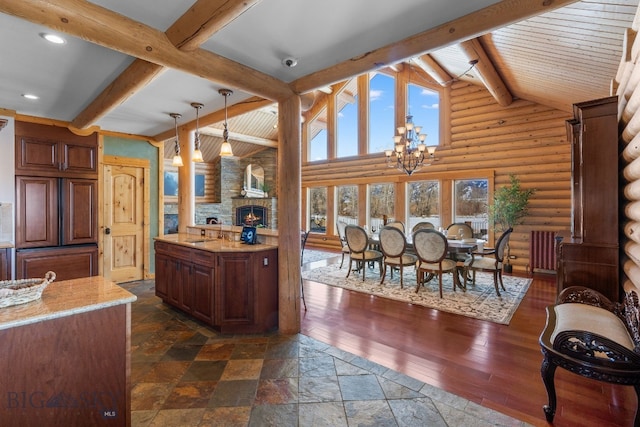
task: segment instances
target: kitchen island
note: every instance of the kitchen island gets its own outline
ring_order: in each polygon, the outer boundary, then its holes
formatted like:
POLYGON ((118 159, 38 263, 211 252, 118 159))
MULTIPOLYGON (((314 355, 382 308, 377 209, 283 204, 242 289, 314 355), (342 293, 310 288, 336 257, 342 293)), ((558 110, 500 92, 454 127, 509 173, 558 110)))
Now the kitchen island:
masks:
POLYGON ((260 333, 276 329, 278 325, 278 251, 277 246, 269 244, 246 245, 238 241, 206 237, 188 233, 181 233, 156 237, 155 242, 156 295, 166 303, 179 309, 219 331, 223 333, 260 333))
POLYGON ((89 277, 51 283, 43 292, 41 299, 24 304, 0 308, 0 377, 0 419, 3 426, 58 426, 89 425, 130 426, 130 347, 131 303, 137 299, 134 295, 100 276, 89 277))

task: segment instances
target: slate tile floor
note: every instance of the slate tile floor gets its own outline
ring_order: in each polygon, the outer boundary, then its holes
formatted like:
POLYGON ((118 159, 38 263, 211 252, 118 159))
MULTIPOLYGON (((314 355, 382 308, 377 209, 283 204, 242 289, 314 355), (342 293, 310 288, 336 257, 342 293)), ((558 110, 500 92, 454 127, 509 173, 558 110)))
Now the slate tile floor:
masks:
POLYGON ((133 426, 226 426, 422 426, 524 426, 524 423, 466 400, 374 363, 302 335, 285 336, 274 334, 243 336, 222 335, 162 303, 154 294, 154 281, 140 281, 121 285, 139 297, 132 307, 131 405, 133 426))

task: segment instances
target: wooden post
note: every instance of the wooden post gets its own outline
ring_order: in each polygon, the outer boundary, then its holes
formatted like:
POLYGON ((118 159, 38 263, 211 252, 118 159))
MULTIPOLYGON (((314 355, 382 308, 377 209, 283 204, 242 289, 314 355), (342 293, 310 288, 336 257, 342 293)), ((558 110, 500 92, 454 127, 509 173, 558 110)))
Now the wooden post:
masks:
POLYGON ((195 201, 194 178, 195 165, 192 160, 192 156, 194 148, 194 132, 189 132, 184 127, 178 128, 180 143, 180 150, 184 166, 178 168, 178 232, 186 232, 186 227, 194 224, 195 201))
POLYGON ((278 128, 279 146, 277 157, 278 191, 279 198, 278 221, 279 247, 278 260, 279 284, 279 331, 284 334, 292 334, 300 332, 300 298, 301 280, 300 275, 301 249, 300 233, 301 229, 300 207, 301 203, 301 106, 299 96, 294 96, 279 102, 278 128))

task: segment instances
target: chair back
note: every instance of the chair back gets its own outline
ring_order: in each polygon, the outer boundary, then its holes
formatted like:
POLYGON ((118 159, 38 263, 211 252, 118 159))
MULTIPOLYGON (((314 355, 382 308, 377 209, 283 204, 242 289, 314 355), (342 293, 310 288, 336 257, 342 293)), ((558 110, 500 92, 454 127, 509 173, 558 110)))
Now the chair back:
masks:
POLYGON ((465 238, 473 238, 473 230, 471 226, 465 223, 453 223, 447 227, 447 234, 449 238, 455 237, 458 238, 460 237, 465 238), (460 236, 460 230, 462 230, 462 236, 460 236))
POLYGON ((509 229, 502 233, 502 234, 498 239, 496 246, 495 257, 498 261, 502 263, 504 258, 506 247, 508 244, 513 228, 509 228, 509 229))
POLYGON ((303 253, 310 231, 301 230, 301 250, 303 253))
POLYGON ((352 225, 350 224, 345 227, 345 235, 348 246, 351 252, 356 253, 363 253, 367 249, 369 241, 368 236, 364 228, 357 225, 352 225))
POLYGON ((386 226, 390 226, 399 229, 404 235, 405 230, 405 226, 403 222, 399 221, 391 221, 387 223, 386 226))
POLYGON ((429 229, 434 229, 435 227, 431 222, 427 222, 425 221, 423 222, 419 222, 412 227, 412 233, 420 229, 426 228, 429 229))
POLYGON ((425 229, 427 228, 418 230, 413 233, 413 244, 415 252, 421 262, 432 263, 438 263, 446 257, 448 250, 448 245, 446 237, 441 233, 434 229, 425 229))
POLYGON ((345 229, 347 225, 348 224, 343 221, 337 221, 336 226, 341 245, 343 248, 347 246, 345 229))
POLYGON ((402 231, 395 227, 387 225, 380 230, 379 235, 379 240, 380 248, 385 257, 394 258, 399 257, 406 251, 406 239, 402 231))

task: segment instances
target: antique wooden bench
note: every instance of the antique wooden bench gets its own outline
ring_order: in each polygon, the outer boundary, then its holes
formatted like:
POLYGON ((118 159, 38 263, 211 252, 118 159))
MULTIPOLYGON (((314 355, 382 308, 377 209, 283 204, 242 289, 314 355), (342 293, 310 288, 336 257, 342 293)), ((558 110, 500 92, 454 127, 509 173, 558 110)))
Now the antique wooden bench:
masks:
POLYGON ((640 357, 640 345, 638 296, 635 290, 629 288, 625 289, 625 297, 622 303, 614 303, 598 292, 588 288, 575 286, 564 289, 559 295, 555 305, 547 307, 547 321, 539 340, 544 358, 541 367, 541 373, 548 395, 548 404, 543 407, 547 421, 552 423, 556 409, 556 395, 554 381, 555 368, 560 367, 584 377, 621 385, 633 385, 638 399, 634 425, 640 427, 640 357))

